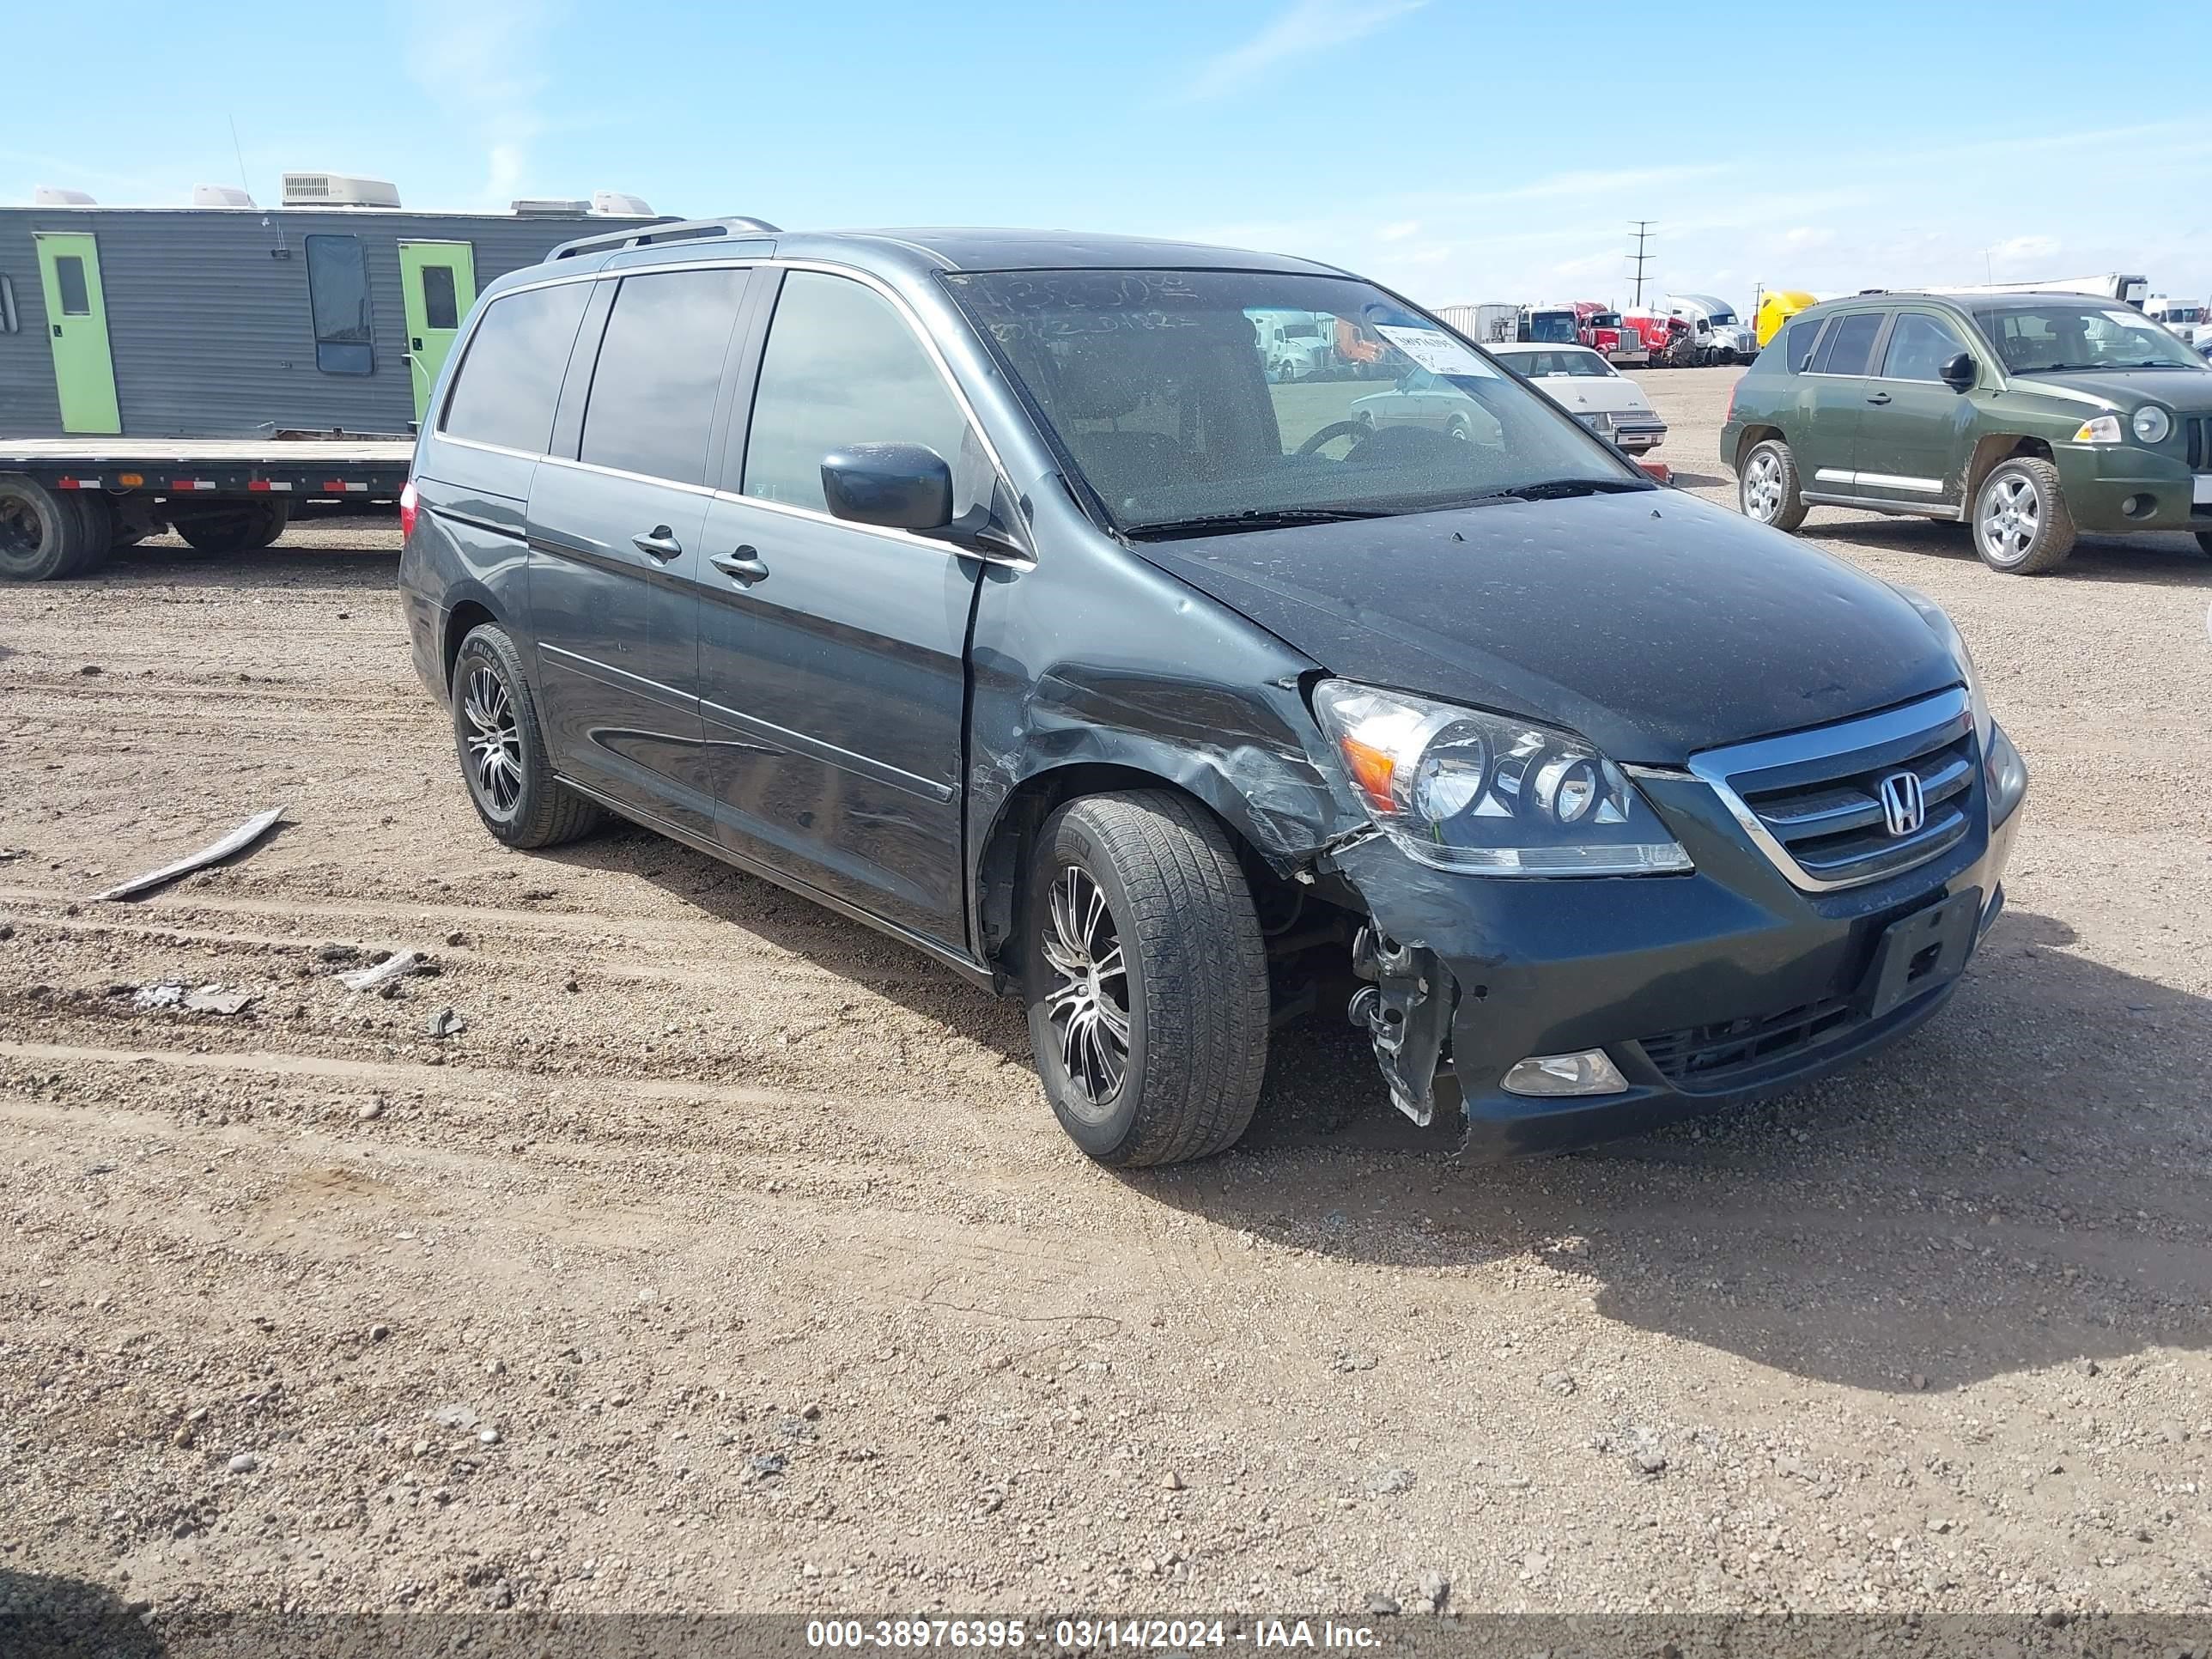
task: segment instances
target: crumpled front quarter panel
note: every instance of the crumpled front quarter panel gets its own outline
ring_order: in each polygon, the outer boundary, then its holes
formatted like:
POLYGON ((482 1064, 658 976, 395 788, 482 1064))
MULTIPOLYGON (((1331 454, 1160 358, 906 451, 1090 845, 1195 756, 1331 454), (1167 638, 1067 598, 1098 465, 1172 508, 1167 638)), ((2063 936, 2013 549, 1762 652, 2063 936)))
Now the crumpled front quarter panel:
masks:
POLYGON ((1300 684, 1316 665, 1261 628, 1109 541, 1060 497, 1055 480, 1044 480, 1033 502, 1039 559, 1034 568, 990 568, 985 574, 972 637, 968 828, 970 870, 975 870, 1011 797, 1027 781, 1066 767, 1105 763, 1142 771, 1186 789, 1231 824, 1282 874, 1305 866, 1332 840, 1364 822, 1326 759, 1300 684))

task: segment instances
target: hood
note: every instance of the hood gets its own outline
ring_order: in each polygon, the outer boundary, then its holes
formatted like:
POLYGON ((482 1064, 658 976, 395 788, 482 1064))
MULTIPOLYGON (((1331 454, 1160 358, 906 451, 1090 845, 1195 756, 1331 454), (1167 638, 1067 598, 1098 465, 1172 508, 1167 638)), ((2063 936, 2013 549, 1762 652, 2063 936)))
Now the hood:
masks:
POLYGON ((2199 413, 2212 411, 2212 368, 2174 368, 2130 370, 2074 371, 2050 374, 2014 374, 2008 376, 2008 389, 2016 392, 2040 392, 2073 404, 2094 400, 2106 408, 2124 411, 2154 401, 2178 412, 2199 413))
POLYGON ((1566 726, 1618 762, 1677 766, 1701 749, 1846 719, 1956 684, 1960 672, 1919 614, 1890 586, 1790 537, 1685 493, 1656 489, 1545 502, 1505 502, 1421 514, 1135 545, 1141 556, 1264 627, 1335 675, 1566 726))

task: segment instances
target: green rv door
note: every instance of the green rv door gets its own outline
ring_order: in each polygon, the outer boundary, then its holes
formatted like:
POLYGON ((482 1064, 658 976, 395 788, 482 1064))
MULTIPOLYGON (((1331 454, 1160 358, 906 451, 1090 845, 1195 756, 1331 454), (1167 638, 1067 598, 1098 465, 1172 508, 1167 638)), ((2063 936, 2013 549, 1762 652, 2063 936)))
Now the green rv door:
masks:
POLYGON ((34 233, 63 428, 71 434, 121 434, 121 428, 95 240, 92 233, 34 233))
POLYGON ((398 244, 416 418, 425 417, 431 390, 475 295, 472 246, 465 241, 401 241, 398 244))

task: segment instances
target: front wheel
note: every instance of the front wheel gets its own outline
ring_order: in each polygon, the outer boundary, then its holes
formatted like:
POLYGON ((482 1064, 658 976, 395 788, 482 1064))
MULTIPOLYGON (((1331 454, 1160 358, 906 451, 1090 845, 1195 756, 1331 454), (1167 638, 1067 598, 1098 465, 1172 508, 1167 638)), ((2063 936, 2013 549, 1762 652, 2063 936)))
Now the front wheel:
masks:
POLYGON ((2032 457, 2015 457, 1999 465, 1989 475, 1976 495, 1972 524, 1976 550, 1989 567, 2005 574, 2042 574, 2057 567, 2071 554, 2077 532, 2063 497, 2058 473, 2051 462, 2032 457))
POLYGON ((1795 531, 1803 523, 1808 510, 1800 495, 1800 478, 1793 456, 1787 444, 1779 439, 1768 439, 1755 446, 1744 458, 1739 471, 1739 504, 1747 517, 1783 531, 1795 531))
POLYGON ((2212 556, 2212 531, 2195 532, 2195 538, 2202 551, 2209 556, 2212 556))
POLYGON ((1056 1117, 1085 1153, 1109 1166, 1154 1165, 1202 1158, 1224 1151, 1241 1137, 1255 1111, 1267 1058, 1270 1000, 1266 953, 1251 894, 1225 831, 1200 805, 1171 792, 1147 791, 1085 797, 1060 808, 1045 822, 1031 861, 1025 908, 1024 986, 1036 1063, 1056 1117))

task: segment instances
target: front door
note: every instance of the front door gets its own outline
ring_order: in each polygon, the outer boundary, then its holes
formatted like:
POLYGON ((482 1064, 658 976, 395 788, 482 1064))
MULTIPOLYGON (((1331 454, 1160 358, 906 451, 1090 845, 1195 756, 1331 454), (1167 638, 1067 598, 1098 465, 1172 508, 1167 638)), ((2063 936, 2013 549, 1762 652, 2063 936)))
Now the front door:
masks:
POLYGON ((995 476, 936 363, 901 312, 875 290, 846 276, 803 270, 784 276, 760 361, 748 434, 724 477, 743 493, 719 495, 708 511, 701 592, 700 714, 717 757, 724 844, 922 936, 957 948, 966 945, 963 817, 966 644, 981 567, 942 543, 830 518, 819 473, 823 456, 844 445, 884 441, 927 444, 952 465, 956 515, 989 509, 995 476))
POLYGON ((1943 365, 1969 348, 1948 320, 1932 312, 1903 311, 1892 320, 1877 377, 1870 380, 1856 446, 1856 494, 1918 506, 1960 507, 1975 408, 1971 394, 1960 392, 1940 379, 1943 365))
POLYGON ((121 434, 121 428, 95 240, 91 233, 34 233, 63 428, 71 434, 121 434))
POLYGON ((467 242, 401 240, 398 244, 415 413, 418 422, 426 415, 431 392, 461 325, 475 299, 472 246, 467 242))

